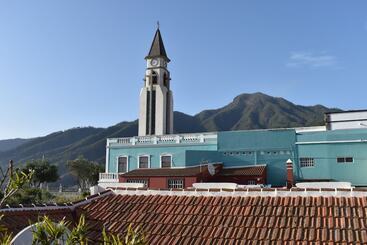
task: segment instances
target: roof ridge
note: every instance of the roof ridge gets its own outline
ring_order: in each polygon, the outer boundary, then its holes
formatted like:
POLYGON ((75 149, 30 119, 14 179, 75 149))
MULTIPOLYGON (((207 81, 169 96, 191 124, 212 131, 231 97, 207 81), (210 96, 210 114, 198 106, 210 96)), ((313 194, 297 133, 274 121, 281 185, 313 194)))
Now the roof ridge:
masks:
POLYGON ((155 195, 186 196, 215 196, 219 197, 223 196, 244 197, 281 197, 367 197, 367 189, 356 189, 352 188, 348 189, 334 188, 336 189, 325 188, 313 189, 293 188, 289 189, 281 188, 247 188, 227 189, 223 188, 201 189, 161 189, 139 188, 130 188, 108 187, 108 189, 119 195, 155 195))
POLYGON ((0 213, 5 212, 23 211, 40 210, 54 210, 69 209, 72 211, 79 206, 87 204, 95 200, 108 195, 114 194, 114 192, 110 190, 107 190, 102 192, 98 192, 97 194, 88 196, 81 200, 73 202, 63 203, 53 203, 35 204, 25 205, 21 204, 20 203, 18 207, 14 207, 7 205, 6 204, 5 208, 0 208, 0 213))

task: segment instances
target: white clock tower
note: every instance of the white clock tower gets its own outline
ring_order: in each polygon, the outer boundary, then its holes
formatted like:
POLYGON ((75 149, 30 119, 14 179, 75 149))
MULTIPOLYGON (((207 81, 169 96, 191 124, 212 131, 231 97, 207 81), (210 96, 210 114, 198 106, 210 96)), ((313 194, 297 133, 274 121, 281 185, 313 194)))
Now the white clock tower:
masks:
POLYGON ((147 62, 147 67, 144 80, 144 86, 141 90, 140 95, 139 129, 139 136, 173 134, 173 102, 172 93, 170 89, 170 73, 167 68, 167 65, 170 61, 166 53, 160 31, 158 26, 149 53, 145 58, 147 62))

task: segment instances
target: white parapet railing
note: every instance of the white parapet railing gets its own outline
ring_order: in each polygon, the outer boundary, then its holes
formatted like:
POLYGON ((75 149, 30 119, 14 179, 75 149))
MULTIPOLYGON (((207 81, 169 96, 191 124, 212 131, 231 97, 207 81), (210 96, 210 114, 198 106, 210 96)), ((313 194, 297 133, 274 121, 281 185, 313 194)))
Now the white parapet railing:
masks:
POLYGON ((105 182, 114 183, 119 181, 119 178, 117 173, 100 173, 99 176, 99 182, 105 182))
POLYGON ((134 145, 143 145, 166 144, 199 144, 211 142, 216 142, 217 138, 217 133, 196 133, 192 134, 174 134, 170 135, 152 136, 140 136, 121 138, 111 138, 107 139, 107 146, 120 145, 127 145, 125 146, 134 145))

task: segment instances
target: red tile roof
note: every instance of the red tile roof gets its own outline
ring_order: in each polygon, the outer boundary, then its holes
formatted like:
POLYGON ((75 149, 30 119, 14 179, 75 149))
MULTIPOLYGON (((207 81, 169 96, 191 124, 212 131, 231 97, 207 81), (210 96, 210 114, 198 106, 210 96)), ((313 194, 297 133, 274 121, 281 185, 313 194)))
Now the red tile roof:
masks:
MULTIPOLYGON (((362 243, 367 244, 367 196, 365 192, 351 192, 346 196, 321 196, 301 196, 304 191, 295 191, 279 194, 283 196, 260 196, 255 193, 243 194, 239 192, 205 195, 181 195, 182 192, 173 192, 169 195, 153 195, 149 192, 143 192, 138 195, 134 195, 135 191, 128 191, 123 195, 108 195, 94 199, 87 203, 81 203, 70 208, 70 212, 63 208, 45 211, 48 215, 54 215, 60 219, 64 215, 77 219, 80 214, 84 213, 90 229, 89 236, 93 241, 98 241, 103 227, 112 232, 123 235, 129 224, 141 227, 145 234, 149 244, 212 244, 216 243, 239 244, 246 242, 252 242, 252 244, 264 244, 271 243, 284 244, 289 242, 336 243, 362 243)), ((6 225, 11 228, 14 221, 27 219, 29 214, 24 212, 24 208, 19 211, 6 211, 6 225)), ((14 227, 12 231, 19 231, 20 227, 14 227)))
POLYGON ((282 244, 286 242, 345 242, 349 243, 357 241, 367 243, 367 197, 294 197, 263 197, 259 196, 253 197, 239 196, 235 197, 225 196, 172 196, 150 195, 116 195, 105 197, 78 208, 76 214, 85 213, 89 223, 93 224, 92 234, 97 234, 104 227, 113 233, 124 234, 128 225, 140 226, 145 233, 149 244, 167 244, 178 243, 183 244, 242 243, 246 241, 251 241, 257 244, 275 242, 282 244))
POLYGON ((31 209, 22 209, 11 211, 2 212, 0 209, 0 215, 4 215, 0 223, 6 227, 7 227, 8 231, 13 233, 14 236, 20 231, 31 224, 37 222, 45 215, 55 222, 61 221, 64 217, 68 221, 73 221, 73 213, 69 207, 63 207, 65 208, 53 209, 35 209, 37 210, 31 209))
POLYGON ((21 205, 14 207, 9 207, 0 209, 0 216, 4 216, 1 220, 0 224, 5 226, 9 231, 15 235, 20 231, 31 224, 37 222, 45 215, 55 222, 60 222, 64 217, 66 220, 71 222, 76 221, 74 209, 80 205, 88 203, 93 200, 100 198, 106 195, 110 195, 113 193, 110 191, 105 191, 98 194, 90 196, 85 199, 75 202, 64 204, 55 204, 21 205))
POLYGON ((259 165, 257 166, 253 166, 237 168, 226 168, 222 169, 219 175, 224 176, 258 176, 263 175, 266 169, 266 165, 259 165))

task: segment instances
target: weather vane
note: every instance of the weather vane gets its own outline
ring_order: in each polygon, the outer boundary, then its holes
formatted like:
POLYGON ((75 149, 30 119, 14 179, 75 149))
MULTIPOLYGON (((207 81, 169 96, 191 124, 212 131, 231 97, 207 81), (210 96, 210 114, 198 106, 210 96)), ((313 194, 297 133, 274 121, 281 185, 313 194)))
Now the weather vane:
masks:
POLYGON ((161 28, 160 27, 159 21, 157 21, 157 29, 161 28))

